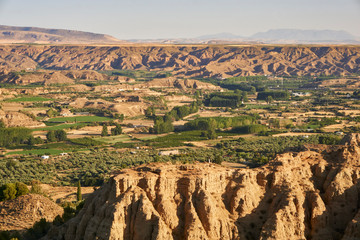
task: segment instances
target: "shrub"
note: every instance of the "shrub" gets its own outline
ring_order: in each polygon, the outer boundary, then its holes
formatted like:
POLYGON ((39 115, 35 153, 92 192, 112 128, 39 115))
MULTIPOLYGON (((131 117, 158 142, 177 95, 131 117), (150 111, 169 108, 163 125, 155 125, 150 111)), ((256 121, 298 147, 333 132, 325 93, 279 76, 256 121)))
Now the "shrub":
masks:
POLYGON ((24 183, 20 182, 16 182, 15 184, 16 188, 16 197, 17 197, 28 194, 29 193, 29 189, 28 188, 24 183))
POLYGON ((15 199, 16 197, 16 185, 13 183, 7 183, 4 188, 3 193, 4 200, 8 200, 15 199))
POLYGON ((111 130, 111 135, 114 135, 112 136, 117 135, 121 135, 122 133, 122 129, 120 125, 116 125, 114 129, 113 127, 111 130))
POLYGON ((108 136, 108 129, 106 125, 103 125, 102 132, 101 131, 101 136, 108 136))
POLYGON ((41 194, 42 196, 43 192, 43 191, 40 185, 40 182, 36 181, 33 181, 31 184, 31 186, 30 193, 39 194, 41 194))

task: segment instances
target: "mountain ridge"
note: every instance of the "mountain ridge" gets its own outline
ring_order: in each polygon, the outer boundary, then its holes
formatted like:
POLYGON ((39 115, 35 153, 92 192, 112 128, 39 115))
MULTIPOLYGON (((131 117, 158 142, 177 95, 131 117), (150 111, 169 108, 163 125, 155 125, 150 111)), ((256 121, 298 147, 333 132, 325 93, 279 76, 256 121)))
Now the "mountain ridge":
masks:
POLYGON ((202 45, 195 46, 183 45, 133 45, 111 46, 33 45, 0 45, 0 73, 6 75, 10 73, 25 70, 33 71, 39 68, 50 70, 131 70, 142 70, 167 71, 178 77, 217 77, 221 78, 241 76, 268 75, 288 76, 293 75, 301 76, 306 75, 314 76, 319 75, 351 75, 360 73, 360 46, 340 46, 286 45, 254 45, 244 46, 202 45))
POLYGON ((298 42, 304 42, 308 43, 315 42, 343 42, 356 41, 357 37, 345 31, 341 30, 340 31, 336 30, 315 30, 285 29, 272 29, 265 32, 260 32, 253 34, 250 38, 254 39, 265 40, 274 40, 272 41, 281 40, 288 40, 298 42))
POLYGON ((165 43, 190 44, 188 43, 207 44, 211 43, 216 44, 228 44, 245 43, 249 44, 253 43, 274 44, 278 43, 283 44, 337 44, 335 43, 344 44, 360 44, 360 37, 351 34, 342 30, 315 30, 309 29, 305 30, 299 29, 271 29, 264 32, 259 32, 249 36, 239 35, 228 32, 209 34, 199 36, 191 38, 180 38, 158 39, 137 40, 135 39, 129 41, 140 43, 142 42, 165 43))
POLYGON ((126 43, 126 41, 119 40, 109 35, 96 33, 73 30, 61 29, 56 29, 33 27, 22 27, 14 26, 0 25, 0 43, 31 43, 54 44, 83 43, 83 44, 90 43, 94 44, 97 43, 104 43, 113 44, 126 43))

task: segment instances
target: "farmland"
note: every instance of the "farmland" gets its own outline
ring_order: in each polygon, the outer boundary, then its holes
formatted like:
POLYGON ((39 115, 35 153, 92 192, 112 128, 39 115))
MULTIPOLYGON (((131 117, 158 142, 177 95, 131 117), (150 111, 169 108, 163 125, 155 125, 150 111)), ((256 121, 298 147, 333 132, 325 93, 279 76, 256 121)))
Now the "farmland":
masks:
MULTIPOLYGON (((73 79, 75 84, 37 85, 36 91, 26 86, 14 88, 4 86, 2 107, 7 116, 12 116, 11 120, 1 119, 3 131, 15 136, 0 149, 1 175, 3 182, 40 180, 45 183, 71 185, 79 180, 87 185, 99 184, 109 177, 115 170, 147 162, 158 161, 176 161, 185 162, 218 160, 251 166, 258 166, 266 163, 278 154, 291 150, 297 151, 307 144, 337 144, 345 133, 360 131, 360 99, 352 89, 332 83, 337 77, 260 76, 219 78, 183 79, 175 77, 166 72, 158 71, 115 70, 94 72, 90 75, 101 79, 73 79), (178 154, 171 156, 161 155, 163 151, 178 150, 178 154), (17 130, 19 126, 29 129, 17 137, 17 130), (14 171, 13 164, 17 165, 16 172, 10 178, 9 171, 14 171), (49 156, 49 160, 40 159, 44 155, 49 156), (30 172, 22 173, 30 168, 30 172), (45 171, 52 172, 48 176, 45 171)), ((340 77, 342 82, 351 81, 353 85, 360 81, 357 76, 340 77)))

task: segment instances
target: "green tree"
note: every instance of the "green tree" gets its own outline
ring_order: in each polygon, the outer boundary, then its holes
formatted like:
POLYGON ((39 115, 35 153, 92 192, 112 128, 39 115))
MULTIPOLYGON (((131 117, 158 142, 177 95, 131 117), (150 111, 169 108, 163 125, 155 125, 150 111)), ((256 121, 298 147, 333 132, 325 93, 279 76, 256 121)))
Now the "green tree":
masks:
POLYGON ((15 199, 16 197, 16 185, 13 183, 9 183, 5 184, 5 187, 3 191, 4 200, 8 200, 15 199))
POLYGON ((256 88, 253 86, 251 86, 250 91, 251 94, 255 94, 256 92, 256 88))
POLYGON ((40 144, 44 143, 43 139, 40 137, 36 137, 38 138, 34 138, 34 143, 36 144, 40 144))
POLYGON ((30 137, 29 135, 28 144, 30 146, 36 145, 35 144, 35 138, 31 135, 30 137))
POLYGON ((273 97, 271 96, 267 96, 266 98, 266 102, 269 104, 273 102, 273 97))
POLYGON ((78 182, 77 191, 77 199, 78 203, 80 201, 82 201, 81 185, 80 181, 78 181, 78 182))
POLYGON ((11 168, 15 168, 18 162, 19 161, 12 159, 10 159, 6 162, 6 166, 9 170, 11 168))
POLYGON ((209 139, 213 139, 217 138, 217 135, 214 129, 209 129, 206 133, 206 137, 209 139))
POLYGON ((15 184, 16 188, 16 197, 17 197, 28 194, 29 193, 29 189, 28 188, 24 183, 20 182, 16 182, 15 184))
POLYGON ((39 194, 43 194, 43 191, 40 185, 40 182, 36 181, 33 181, 31 184, 31 186, 30 193, 39 194))
POLYGON ((111 135, 114 135, 112 136, 117 135, 118 135, 122 134, 122 130, 121 126, 117 124, 114 129, 113 127, 111 130, 111 135))
POLYGON ((67 135, 65 131, 61 129, 57 130, 55 130, 55 136, 57 141, 63 141, 67 140, 67 135))
POLYGON ((108 129, 106 125, 103 125, 102 129, 101 136, 108 136, 108 129))
POLYGON ((9 128, 0 128, 0 146, 4 146, 6 147, 19 144, 26 143, 32 131, 30 129, 19 127, 13 127, 9 128))
POLYGON ((155 108, 152 106, 148 107, 145 111, 145 115, 147 118, 151 118, 155 116, 155 108))
POLYGON ((52 131, 48 131, 47 135, 46 133, 46 137, 48 141, 49 142, 55 142, 57 140, 55 134, 55 132, 51 130, 52 131))
POLYGON ((215 163, 221 165, 222 161, 223 163, 223 158, 219 155, 215 155, 214 162, 215 163))
POLYGON ((50 109, 46 111, 46 115, 50 118, 58 115, 58 112, 54 109, 50 108, 50 109))
POLYGON ((0 128, 6 128, 6 126, 3 120, 1 118, 0 123, 0 128))

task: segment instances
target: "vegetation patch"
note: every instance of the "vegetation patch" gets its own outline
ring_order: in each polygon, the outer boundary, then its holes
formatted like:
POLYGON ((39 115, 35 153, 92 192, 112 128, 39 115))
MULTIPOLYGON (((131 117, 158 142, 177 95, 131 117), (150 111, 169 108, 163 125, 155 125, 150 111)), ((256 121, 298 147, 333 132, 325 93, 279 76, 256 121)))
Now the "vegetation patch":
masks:
POLYGON ((33 96, 29 97, 23 97, 15 98, 7 100, 7 102, 39 102, 52 101, 52 99, 41 97, 36 96, 33 96))
POLYGON ((72 122, 76 122, 74 123, 81 122, 99 122, 110 121, 114 119, 108 117, 94 116, 75 116, 73 117, 58 117, 49 119, 48 122, 55 122, 59 123, 72 122))

